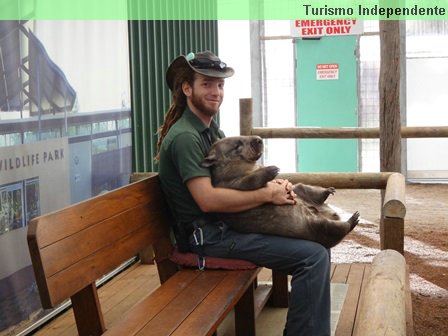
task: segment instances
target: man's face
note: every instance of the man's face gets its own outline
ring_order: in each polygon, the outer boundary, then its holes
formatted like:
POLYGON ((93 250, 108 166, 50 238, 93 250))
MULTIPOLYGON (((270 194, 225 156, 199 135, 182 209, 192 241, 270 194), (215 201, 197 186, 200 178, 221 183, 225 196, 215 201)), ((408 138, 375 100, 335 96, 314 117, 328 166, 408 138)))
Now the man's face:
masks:
POLYGON ((192 106, 194 108, 199 112, 208 116, 213 116, 218 113, 224 97, 224 79, 209 77, 199 74, 195 74, 195 79, 192 87, 188 85, 184 91, 192 106))

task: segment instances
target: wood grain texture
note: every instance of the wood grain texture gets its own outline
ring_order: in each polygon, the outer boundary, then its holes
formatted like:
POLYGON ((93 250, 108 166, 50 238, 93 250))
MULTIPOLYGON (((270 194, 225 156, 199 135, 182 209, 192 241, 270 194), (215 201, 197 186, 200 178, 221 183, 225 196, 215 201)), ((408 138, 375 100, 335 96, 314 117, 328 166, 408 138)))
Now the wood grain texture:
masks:
POLYGON ((356 335, 370 336, 371 335, 406 335, 406 265, 404 257, 399 253, 393 250, 383 250, 373 260, 369 276, 366 282, 365 289, 362 294, 359 311, 358 320, 355 331, 356 335))

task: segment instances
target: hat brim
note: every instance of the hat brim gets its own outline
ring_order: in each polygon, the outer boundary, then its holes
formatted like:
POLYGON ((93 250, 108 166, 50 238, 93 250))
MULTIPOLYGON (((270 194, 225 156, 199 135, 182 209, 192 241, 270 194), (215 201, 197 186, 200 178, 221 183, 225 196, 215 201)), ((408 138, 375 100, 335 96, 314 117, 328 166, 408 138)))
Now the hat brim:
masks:
POLYGON ((210 69, 199 69, 192 66, 182 54, 176 58, 170 65, 167 70, 166 75, 166 81, 169 88, 173 91, 173 86, 175 77, 177 72, 182 69, 188 67, 197 73, 201 74, 205 76, 217 78, 226 78, 230 77, 234 75, 234 69, 230 67, 226 67, 224 70, 210 69))

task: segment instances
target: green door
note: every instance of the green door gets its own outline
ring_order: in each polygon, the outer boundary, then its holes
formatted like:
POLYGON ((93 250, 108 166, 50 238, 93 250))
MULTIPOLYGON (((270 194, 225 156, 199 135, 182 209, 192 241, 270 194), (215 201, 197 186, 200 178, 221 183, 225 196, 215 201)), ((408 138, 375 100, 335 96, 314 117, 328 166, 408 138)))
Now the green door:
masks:
MULTIPOLYGON (((306 40, 296 39, 296 62, 298 127, 358 127, 357 110, 358 106, 357 89, 357 64, 356 49, 358 36, 338 36, 336 37, 323 37, 319 39, 306 40)), ((298 144, 298 167, 300 172, 358 172, 358 139, 299 139, 298 144)))

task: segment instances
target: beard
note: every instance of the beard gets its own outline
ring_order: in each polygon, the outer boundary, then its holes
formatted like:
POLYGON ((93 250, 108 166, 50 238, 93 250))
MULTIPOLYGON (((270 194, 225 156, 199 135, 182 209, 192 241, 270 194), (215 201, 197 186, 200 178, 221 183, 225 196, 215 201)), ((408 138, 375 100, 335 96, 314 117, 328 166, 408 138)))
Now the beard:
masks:
POLYGON ((207 104, 207 102, 203 97, 196 95, 193 90, 193 92, 191 98, 191 104, 197 109, 204 114, 212 117, 216 115, 219 111, 219 108, 221 104, 221 101, 216 107, 216 104, 212 104, 212 103, 207 104))

